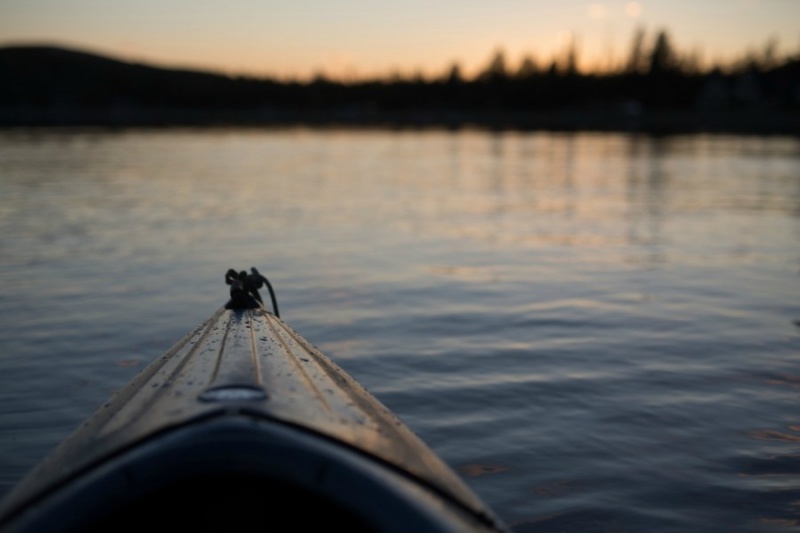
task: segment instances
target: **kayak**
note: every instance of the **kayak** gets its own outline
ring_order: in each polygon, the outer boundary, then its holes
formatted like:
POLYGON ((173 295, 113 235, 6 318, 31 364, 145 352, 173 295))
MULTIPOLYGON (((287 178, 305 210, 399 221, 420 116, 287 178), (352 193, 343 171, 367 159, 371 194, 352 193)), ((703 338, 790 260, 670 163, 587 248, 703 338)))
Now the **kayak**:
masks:
POLYGON ((0 528, 7 532, 285 531, 302 532, 502 532, 508 530, 495 514, 425 442, 344 370, 280 318, 274 292, 268 280, 254 268, 249 272, 227 271, 230 299, 206 320, 139 373, 38 464, 0 503, 0 528), (267 309, 258 290, 266 285, 272 299, 272 310, 267 309))

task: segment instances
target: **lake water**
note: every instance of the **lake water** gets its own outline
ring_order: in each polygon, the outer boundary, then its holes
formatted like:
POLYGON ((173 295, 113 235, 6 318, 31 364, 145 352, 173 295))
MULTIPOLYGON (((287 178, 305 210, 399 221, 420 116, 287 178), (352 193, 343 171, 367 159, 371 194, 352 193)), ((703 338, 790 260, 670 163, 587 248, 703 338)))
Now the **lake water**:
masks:
POLYGON ((438 452, 514 531, 799 531, 800 523, 800 144, 799 138, 695 135, 663 137, 624 134, 461 131, 296 129, 6 130, 0 135, 0 493, 5 493, 43 456, 124 383, 228 300, 224 272, 258 267, 275 288, 282 318, 362 383, 438 452))

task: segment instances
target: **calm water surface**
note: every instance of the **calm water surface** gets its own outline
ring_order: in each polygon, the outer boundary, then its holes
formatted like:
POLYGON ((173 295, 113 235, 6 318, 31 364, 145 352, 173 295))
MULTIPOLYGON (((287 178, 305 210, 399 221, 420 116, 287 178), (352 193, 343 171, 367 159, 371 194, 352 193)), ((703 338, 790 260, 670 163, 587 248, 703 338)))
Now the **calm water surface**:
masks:
POLYGON ((462 474, 469 485, 516 531, 800 531, 800 140, 791 138, 484 132, 212 129, 208 130, 19 130, 0 133, 0 493, 6 493, 25 472, 123 384, 227 300, 224 271, 257 266, 275 286, 282 317, 359 380, 462 474))

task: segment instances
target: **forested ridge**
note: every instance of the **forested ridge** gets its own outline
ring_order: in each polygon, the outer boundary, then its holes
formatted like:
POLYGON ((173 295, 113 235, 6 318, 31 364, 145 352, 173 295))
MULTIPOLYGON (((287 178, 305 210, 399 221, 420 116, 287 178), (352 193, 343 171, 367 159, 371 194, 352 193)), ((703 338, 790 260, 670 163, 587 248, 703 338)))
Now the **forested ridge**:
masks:
POLYGON ((800 133, 800 53, 779 58, 769 45, 730 64, 701 68, 691 54, 680 54, 670 42, 668 33, 661 31, 648 47, 643 31, 636 34, 624 65, 601 73, 579 72, 575 48, 548 62, 538 63, 528 56, 512 67, 502 50, 496 50, 479 74, 467 78, 456 63, 438 77, 394 76, 384 79, 339 80, 318 76, 308 81, 292 81, 166 68, 123 61, 91 53, 50 46, 11 46, 0 49, 0 125, 76 125, 269 124, 302 123, 457 127, 469 124, 513 128, 696 131, 751 131, 759 133, 800 133))

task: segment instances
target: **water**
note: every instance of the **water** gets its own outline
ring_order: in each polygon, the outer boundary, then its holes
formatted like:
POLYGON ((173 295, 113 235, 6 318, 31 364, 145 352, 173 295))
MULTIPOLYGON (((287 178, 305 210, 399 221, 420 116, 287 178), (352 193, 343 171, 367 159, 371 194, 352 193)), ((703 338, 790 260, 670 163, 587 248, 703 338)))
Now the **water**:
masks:
POLYGON ((143 367, 227 300, 224 272, 257 266, 275 286, 282 317, 368 388, 438 452, 515 531, 798 531, 800 522, 800 139, 694 135, 657 138, 622 134, 299 129, 21 130, 0 131, 0 493, 6 493, 36 462, 143 367))

